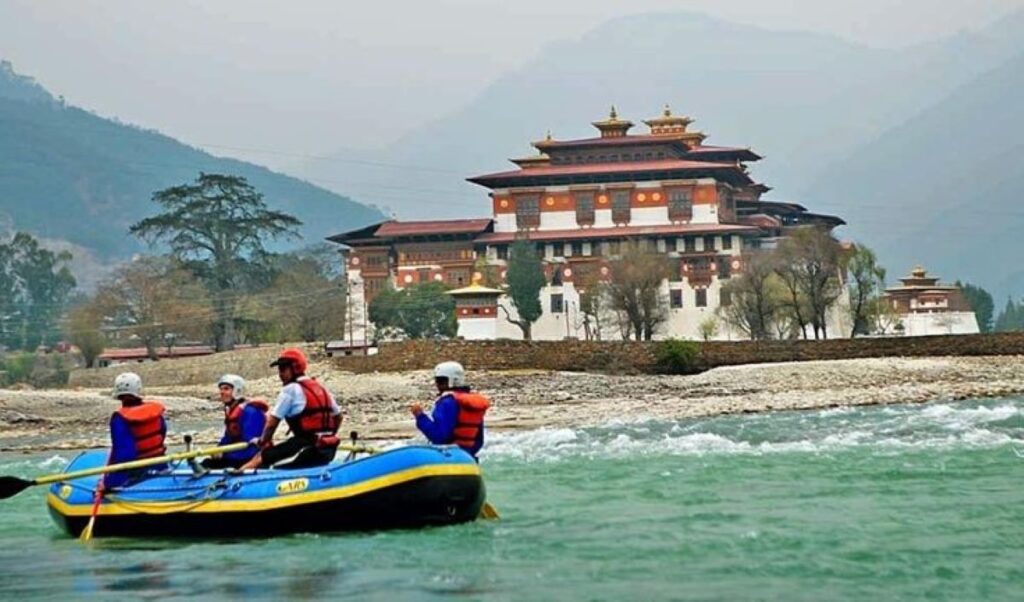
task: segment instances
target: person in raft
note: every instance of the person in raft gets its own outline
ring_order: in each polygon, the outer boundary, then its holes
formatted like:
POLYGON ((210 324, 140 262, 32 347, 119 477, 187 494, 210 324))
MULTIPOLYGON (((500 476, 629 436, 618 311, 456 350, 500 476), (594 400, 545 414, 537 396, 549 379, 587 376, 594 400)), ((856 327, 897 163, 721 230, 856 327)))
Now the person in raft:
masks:
MULTIPOLYGON (((107 464, 116 464, 161 456, 166 453, 165 441, 167 430, 163 405, 154 401, 143 401, 142 396, 142 380, 138 374, 127 372, 117 376, 114 382, 113 397, 121 402, 121 406, 110 418, 111 449, 107 464)), ((123 486, 146 471, 167 468, 166 463, 144 469, 116 472, 105 475, 102 486, 106 489, 123 486)))
POLYGON ((341 422, 341 410, 329 391, 315 380, 306 375, 308 362, 303 352, 295 348, 284 349, 270 367, 277 367, 283 387, 274 407, 271 411, 258 444, 262 450, 243 466, 242 470, 254 469, 263 466, 272 466, 284 460, 294 457, 292 461, 279 468, 302 468, 324 465, 333 460, 340 441, 336 434, 341 422), (292 436, 277 446, 272 444, 274 433, 282 421, 286 421, 292 436))
POLYGON ((434 404, 432 415, 428 416, 420 404, 413 404, 409 409, 415 417, 417 427, 431 443, 438 445, 456 444, 476 458, 484 442, 484 416, 490 405, 489 400, 480 393, 472 392, 465 382, 465 372, 462 365, 453 361, 437 364, 434 371, 435 382, 439 395, 434 404))
MULTIPOLYGON (((245 395, 245 380, 240 376, 226 373, 218 381, 218 396, 223 404, 225 431, 218 445, 226 445, 258 439, 263 433, 266 422, 266 414, 269 409, 268 403, 261 400, 246 400, 245 395)), ((202 463, 202 467, 210 469, 237 468, 242 466, 254 457, 259 450, 256 446, 206 459, 202 463)))

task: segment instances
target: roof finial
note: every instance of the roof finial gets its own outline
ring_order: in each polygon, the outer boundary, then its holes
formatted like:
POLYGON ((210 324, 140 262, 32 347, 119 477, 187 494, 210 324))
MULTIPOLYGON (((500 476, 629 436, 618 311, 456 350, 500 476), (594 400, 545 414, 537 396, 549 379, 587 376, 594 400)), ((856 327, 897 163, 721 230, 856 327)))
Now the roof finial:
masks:
POLYGON ((550 129, 548 129, 546 133, 545 140, 547 141, 551 141, 552 139, 552 133, 550 129))
POLYGON ((614 120, 618 119, 617 118, 617 111, 615 106, 614 103, 611 107, 609 115, 609 119, 614 120))
POLYGON ((668 103, 664 103, 663 116, 666 117, 670 117, 671 115, 671 111, 670 107, 668 103))

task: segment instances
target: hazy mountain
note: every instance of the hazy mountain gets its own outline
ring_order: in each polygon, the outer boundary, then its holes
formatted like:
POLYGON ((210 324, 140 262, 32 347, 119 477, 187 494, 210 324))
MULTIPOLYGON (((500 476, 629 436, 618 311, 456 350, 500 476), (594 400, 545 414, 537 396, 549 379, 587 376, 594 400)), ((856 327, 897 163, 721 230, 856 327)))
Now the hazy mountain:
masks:
MULTIPOLYGON (((789 198, 806 186, 822 168, 1013 55, 1024 37, 1020 14, 978 34, 966 33, 927 45, 898 50, 876 50, 824 35, 791 31, 772 31, 689 14, 660 14, 614 19, 578 39, 551 46, 527 66, 501 77, 474 100, 441 120, 423 125, 382 151, 344 150, 331 160, 308 161, 296 172, 315 179, 335 181, 360 198, 392 207, 403 217, 485 215, 489 208, 483 189, 461 182, 468 175, 509 168, 504 159, 534 152, 527 144, 551 129, 556 138, 593 136, 589 121, 604 117, 613 102, 621 115, 636 121, 656 115, 664 102, 697 119, 696 126, 710 135, 708 143, 751 146, 767 158, 754 168, 754 176, 776 188, 775 198, 789 198)), ((818 206, 819 198, 800 198, 810 206, 818 206)))
POLYGON ((1005 295, 1024 296, 1023 234, 1024 208, 1020 201, 1024 179, 1024 53, 998 67, 959 87, 955 92, 904 123, 889 130, 827 167, 809 188, 806 197, 817 199, 817 206, 842 213, 849 223, 847 234, 874 246, 890 269, 891 279, 905 274, 913 264, 921 263, 946 280, 965 279, 990 289, 1000 304, 1005 295))
POLYGON ((100 117, 57 100, 30 78, 17 75, 6 62, 0 64, 0 218, 4 229, 25 229, 48 239, 61 240, 94 251, 99 258, 120 258, 143 247, 126 231, 131 223, 155 212, 156 206, 149 200, 154 191, 194 179, 199 171, 237 174, 245 177, 265 195, 269 206, 291 212, 303 221, 302 233, 307 240, 318 241, 327 235, 364 225, 382 217, 379 211, 292 177, 276 173, 259 166, 235 160, 215 157, 164 135, 100 117))

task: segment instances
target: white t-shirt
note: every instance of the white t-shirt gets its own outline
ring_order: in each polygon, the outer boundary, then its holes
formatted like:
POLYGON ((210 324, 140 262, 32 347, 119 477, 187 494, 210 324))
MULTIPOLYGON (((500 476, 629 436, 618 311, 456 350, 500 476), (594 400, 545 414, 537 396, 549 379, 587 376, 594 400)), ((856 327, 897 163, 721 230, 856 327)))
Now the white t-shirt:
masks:
MULTIPOLYGON (((281 420, 299 415, 304 409, 306 404, 306 399, 304 390, 298 382, 293 382, 284 386, 277 399, 275 406, 271 411, 271 415, 281 420)), ((341 414, 341 410, 330 391, 324 388, 327 393, 331 407, 332 415, 337 415, 341 414)), ((302 376, 297 380, 309 380, 309 376, 302 376)))

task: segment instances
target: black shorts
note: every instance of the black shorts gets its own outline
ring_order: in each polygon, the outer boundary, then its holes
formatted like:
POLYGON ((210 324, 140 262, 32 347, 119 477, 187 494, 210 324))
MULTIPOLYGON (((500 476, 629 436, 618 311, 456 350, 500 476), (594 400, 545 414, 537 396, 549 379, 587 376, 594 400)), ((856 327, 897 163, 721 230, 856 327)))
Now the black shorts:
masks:
POLYGON ((294 461, 275 467, 282 469, 292 469, 314 467, 324 465, 330 462, 335 458, 336 448, 317 448, 312 440, 306 438, 290 437, 290 438, 265 450, 261 454, 263 467, 270 467, 295 455, 294 461))
POLYGON ((239 468, 248 462, 248 460, 232 460, 221 456, 223 457, 209 458, 204 459, 201 463, 201 467, 209 469, 239 468))

